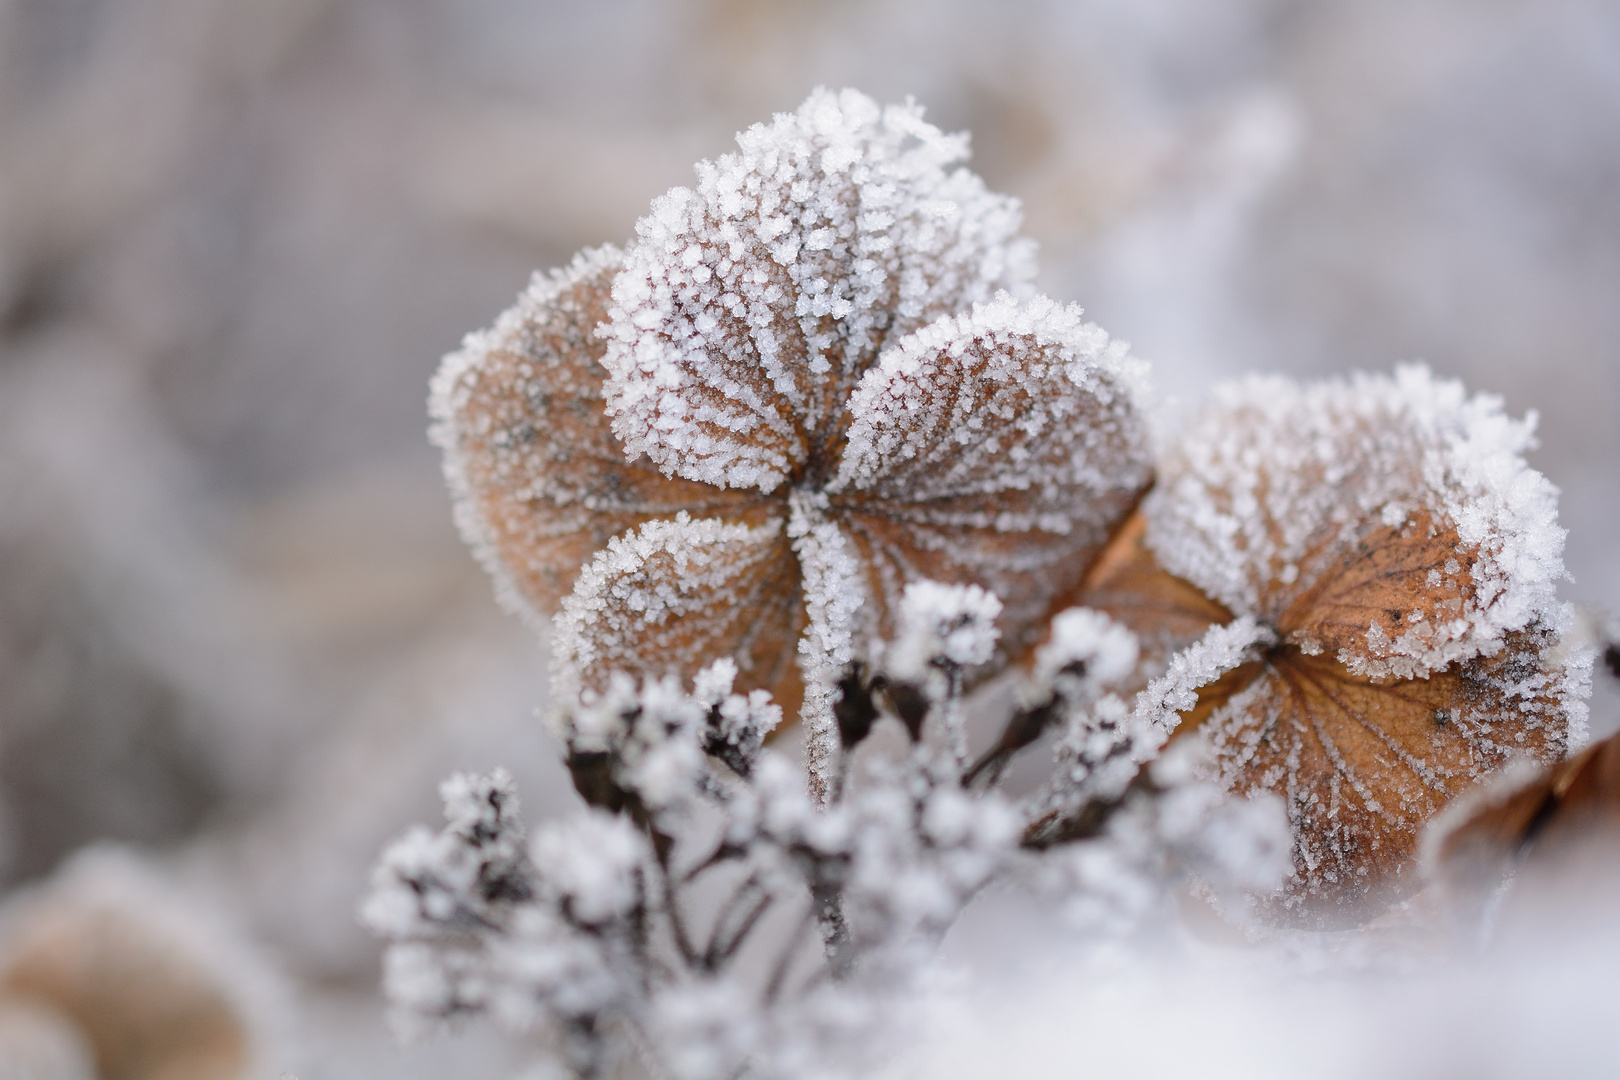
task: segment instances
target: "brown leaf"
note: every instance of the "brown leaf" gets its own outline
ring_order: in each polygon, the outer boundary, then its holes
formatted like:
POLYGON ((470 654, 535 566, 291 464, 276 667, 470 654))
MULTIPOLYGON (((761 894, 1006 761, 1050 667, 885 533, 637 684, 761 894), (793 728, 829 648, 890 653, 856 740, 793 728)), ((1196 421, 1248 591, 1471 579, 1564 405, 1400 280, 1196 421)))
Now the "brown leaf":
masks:
POLYGON ((537 282, 493 330, 470 339, 461 364, 448 364, 435 393, 436 438, 447 449, 446 467, 458 496, 457 519, 493 575, 536 612, 550 615, 569 591, 581 565, 611 538, 648 520, 686 510, 702 515, 736 515, 751 503, 746 495, 686 480, 666 478, 645 456, 628 462, 604 412, 602 355, 606 346, 593 332, 606 315, 618 253, 606 249, 583 253, 569 269, 537 282))
MULTIPOLYGON (((1345 926, 1416 888, 1415 853, 1420 828, 1446 802, 1516 754, 1544 761, 1562 755, 1568 728, 1558 673, 1545 665, 1556 636, 1541 626, 1512 635, 1501 654, 1458 663, 1425 679, 1373 679, 1357 674, 1325 647, 1312 656, 1300 648, 1300 626, 1309 626, 1324 646, 1365 615, 1375 620, 1387 597, 1389 609, 1441 603, 1420 590, 1438 558, 1442 571, 1456 540, 1410 522, 1398 527, 1378 527, 1353 546, 1325 545, 1335 556, 1318 560, 1300 598, 1290 601, 1277 589, 1281 643, 1262 662, 1240 666, 1200 692, 1198 704, 1183 716, 1175 738, 1201 729, 1211 738, 1220 781, 1237 795, 1272 792, 1285 799, 1296 838, 1296 875, 1275 914, 1289 921, 1345 926)), ((1140 512, 1120 530, 1081 585, 1056 606, 1085 605, 1117 618, 1140 636, 1145 657, 1137 688, 1174 652, 1195 640, 1212 624, 1230 622, 1231 613, 1189 583, 1166 572, 1144 544, 1144 519, 1140 512)))
POLYGON ((1002 654, 1016 656, 1033 647, 1044 628, 1052 594, 1073 589, 1151 481, 1146 434, 1128 385, 1100 330, 1079 324, 1079 311, 1039 300, 1022 309, 1008 302, 982 306, 971 316, 940 321, 908 340, 867 376, 852 400, 853 422, 837 478, 830 486, 829 516, 843 525, 861 553, 870 593, 879 600, 879 632, 887 638, 895 634, 894 614, 903 583, 920 579, 981 584, 1001 598, 1002 654))
POLYGON ((581 688, 601 690, 613 670, 648 679, 671 674, 687 677, 721 656, 732 656, 738 665, 737 691, 767 688, 790 717, 804 695, 795 656, 805 620, 799 564, 779 519, 752 527, 710 519, 694 521, 682 513, 673 520, 655 521, 612 541, 582 572, 579 584, 566 602, 556 630, 557 671, 576 673, 581 688))
POLYGON ((39 913, 23 927, 0 985, 5 992, 41 1001, 75 1022, 89 1041, 99 1075, 110 1080, 230 1080, 241 1075, 249 1062, 249 1040, 242 1021, 224 993, 156 928, 122 910, 70 902, 39 913))
POLYGON ((1388 376, 1363 376, 1306 386, 1258 376, 1219 390, 1208 408, 1187 422, 1161 463, 1159 484, 1143 503, 1146 531, 1127 530, 1069 600, 1099 608, 1139 632, 1148 669, 1216 621, 1251 616, 1276 634, 1264 656, 1204 688, 1176 732, 1203 731, 1214 747, 1218 777, 1234 793, 1272 792, 1285 799, 1294 829, 1296 875, 1274 912, 1285 920, 1334 926, 1352 922, 1413 889, 1417 832, 1443 805, 1515 755, 1550 762, 1565 752, 1579 675, 1556 645, 1553 584, 1561 570, 1554 489, 1521 458, 1531 429, 1502 415, 1499 403, 1412 367, 1388 376))
POLYGON ((1460 620, 1474 587, 1471 572, 1477 556, 1463 545, 1454 526, 1441 527, 1430 513, 1417 510, 1399 525, 1361 528, 1334 522, 1323 528, 1299 563, 1298 580, 1289 586, 1270 582, 1262 591, 1261 608, 1285 639, 1308 651, 1319 651, 1361 670, 1368 660, 1386 662, 1392 659, 1391 643, 1408 634, 1422 642, 1460 620))

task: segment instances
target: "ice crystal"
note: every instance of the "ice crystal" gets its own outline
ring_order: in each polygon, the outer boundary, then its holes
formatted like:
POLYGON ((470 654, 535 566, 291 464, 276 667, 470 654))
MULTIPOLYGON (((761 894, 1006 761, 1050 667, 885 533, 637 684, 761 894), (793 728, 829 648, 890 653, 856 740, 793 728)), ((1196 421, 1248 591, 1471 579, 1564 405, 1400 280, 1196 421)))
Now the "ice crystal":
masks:
POLYGON ((1218 780, 1235 793, 1275 792, 1285 798, 1295 833, 1295 882, 1287 902, 1293 918, 1343 924, 1412 889, 1416 834, 1425 821, 1476 778, 1519 756, 1553 761, 1584 734, 1585 659, 1557 646, 1566 615, 1554 599, 1563 535, 1556 523, 1556 490, 1522 461, 1533 423, 1505 417, 1498 398, 1466 395, 1461 385, 1408 366, 1389 376, 1360 376, 1303 387, 1281 379, 1253 378, 1226 388, 1179 435, 1160 466, 1160 484, 1143 504, 1145 530, 1125 529, 1077 595, 1163 643, 1159 654, 1174 669, 1192 654, 1175 652, 1199 623, 1230 624, 1261 649, 1214 681, 1201 679, 1164 698, 1159 713, 1210 740, 1218 780))
POLYGON ((975 175, 954 166, 967 156, 967 137, 942 134, 912 104, 883 108, 857 92, 816 92, 798 109, 738 135, 739 152, 699 164, 697 189, 677 188, 655 202, 615 284, 610 340, 608 398, 616 432, 632 453, 645 453, 671 473, 723 487, 755 487, 766 493, 808 474, 832 472, 850 396, 883 349, 933 321, 992 298, 998 289, 1019 287, 1033 275, 1033 244, 1016 236, 1021 217, 1014 200, 988 192, 975 175))
POLYGON ((902 588, 920 577, 991 588, 1003 601, 1001 660, 1032 647, 1054 594, 1074 586, 1151 478, 1137 398, 1141 368, 1072 306, 1016 297, 1033 271, 1032 246, 1017 237, 1018 207, 959 166, 967 141, 925 124, 916 105, 882 108, 855 92, 816 92, 797 110, 739 135, 739 152, 698 165, 698 185, 659 198, 628 249, 586 251, 566 271, 539 279, 514 309, 448 359, 434 386, 433 410, 463 529, 517 606, 544 613, 563 607, 555 640, 559 697, 604 685, 610 671, 689 675, 710 658, 730 653, 743 686, 770 689, 786 708, 803 702, 815 783, 823 793, 834 771, 833 686, 845 665, 895 633, 902 588))

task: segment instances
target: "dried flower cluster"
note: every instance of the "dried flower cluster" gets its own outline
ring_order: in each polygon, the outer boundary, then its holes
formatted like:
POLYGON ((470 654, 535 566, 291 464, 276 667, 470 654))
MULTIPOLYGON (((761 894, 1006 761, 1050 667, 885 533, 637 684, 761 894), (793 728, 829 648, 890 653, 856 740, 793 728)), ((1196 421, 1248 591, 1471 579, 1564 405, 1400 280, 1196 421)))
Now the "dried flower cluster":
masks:
POLYGON ((859 94, 817 92, 797 110, 739 135, 739 152, 698 166, 698 185, 657 199, 629 247, 587 250, 445 361, 431 403, 462 530, 520 612, 553 614, 554 723, 586 812, 525 837, 508 780, 457 778, 446 785, 447 829, 413 833, 385 855, 365 917, 390 942, 387 989, 407 1027, 482 1011, 520 1028, 548 1027, 577 1075, 602 1075, 634 1058, 672 1076, 797 1075, 859 1069, 940 935, 988 881, 1021 881, 1095 935, 1130 932, 1192 879, 1230 915, 1311 926, 1352 925, 1415 889, 1420 831, 1448 801, 1512 761, 1553 762, 1582 742, 1591 653, 1566 640, 1556 491, 1523 461, 1534 425, 1417 367, 1309 386, 1255 378, 1224 389, 1153 456, 1146 437, 1141 366, 1074 309, 1025 293, 1034 262, 1014 204, 959 167, 966 141, 931 128, 914 105, 882 109, 859 94), (1018 664, 1016 697, 991 745, 972 755, 966 692, 1018 664), (1039 744, 1053 750, 1051 779, 1021 800, 998 793, 1012 759, 1039 744), (802 718, 807 760, 802 774, 764 743, 789 712, 802 718), (909 748, 890 761, 859 748, 886 717, 904 729, 909 748))
POLYGON ((824 796, 835 751, 829 696, 843 666, 893 631, 901 588, 919 578, 983 584, 1002 599, 1004 635, 1018 652, 1035 643, 1052 596, 1077 581, 1151 478, 1133 363, 1075 308, 1013 297, 1033 271, 1032 244, 1016 237, 1017 206, 954 165, 967 144, 924 123, 916 106, 882 108, 848 91, 814 94, 799 110, 742 134, 739 153, 699 166, 699 185, 659 198, 629 249, 584 252, 567 271, 537 281, 490 333, 472 336, 437 376, 432 403, 463 530, 519 608, 562 613, 554 632, 559 694, 602 688, 615 669, 654 677, 695 671, 716 656, 732 655, 746 686, 771 689, 788 708, 803 696, 816 788, 824 796))

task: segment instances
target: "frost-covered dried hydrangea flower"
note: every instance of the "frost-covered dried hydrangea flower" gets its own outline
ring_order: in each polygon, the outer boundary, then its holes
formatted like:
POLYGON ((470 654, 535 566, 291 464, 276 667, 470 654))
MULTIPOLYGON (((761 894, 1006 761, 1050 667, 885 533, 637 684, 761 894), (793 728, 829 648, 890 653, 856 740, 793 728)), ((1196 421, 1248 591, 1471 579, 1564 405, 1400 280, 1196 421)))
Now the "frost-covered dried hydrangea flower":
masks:
POLYGON ((1253 378, 1228 387, 1178 435, 1135 527, 1128 527, 1099 561, 1075 599, 1113 614, 1142 635, 1145 649, 1160 660, 1213 624, 1248 615, 1256 628, 1248 662, 1203 676, 1208 684, 1178 730, 1203 730, 1216 750, 1220 779, 1235 793, 1276 792, 1286 801, 1295 833, 1295 881, 1285 903, 1297 916, 1324 923, 1350 918, 1367 903, 1387 902, 1414 886, 1412 864, 1418 830, 1445 802, 1514 756, 1553 761, 1584 737, 1587 660, 1556 647, 1564 614, 1555 599, 1564 533, 1556 523, 1556 489, 1523 461, 1534 423, 1508 418, 1495 396, 1468 397, 1459 382, 1438 380, 1419 366, 1387 376, 1362 376, 1303 387, 1279 378, 1253 378))
POLYGON ((1134 397, 1136 366, 1077 310, 1040 298, 1016 300, 1033 270, 1032 245, 1017 237, 1018 206, 960 167, 967 141, 925 124, 916 105, 882 108, 856 92, 816 92, 797 110, 739 135, 739 152, 699 164, 696 189, 677 188, 655 202, 627 252, 602 247, 536 283, 512 310, 445 362, 433 402, 463 528, 517 607, 547 614, 561 607, 555 639, 562 695, 603 685, 610 671, 690 674, 716 656, 733 655, 744 687, 768 687, 789 707, 802 696, 815 762, 831 756, 835 737, 826 698, 837 672, 870 642, 890 636, 902 587, 917 578, 981 584, 1000 595, 1008 652, 1032 645, 1052 596, 1073 586, 1151 478, 1134 397))

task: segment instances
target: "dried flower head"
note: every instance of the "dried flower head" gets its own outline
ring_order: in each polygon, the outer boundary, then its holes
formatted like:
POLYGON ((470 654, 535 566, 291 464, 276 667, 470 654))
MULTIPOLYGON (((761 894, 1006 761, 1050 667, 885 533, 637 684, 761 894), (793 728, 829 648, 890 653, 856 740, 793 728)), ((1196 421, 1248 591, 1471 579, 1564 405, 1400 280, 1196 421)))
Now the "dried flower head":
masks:
POLYGON ((1387 902, 1414 887, 1413 860, 1418 830, 1445 802, 1514 756, 1553 762, 1584 737, 1586 660, 1557 646, 1564 614, 1555 599, 1564 533, 1556 524, 1556 490, 1521 457, 1532 442, 1533 420, 1513 421, 1492 396, 1468 397, 1458 382, 1438 380, 1422 367, 1404 367, 1392 376, 1361 376, 1304 387, 1282 379, 1255 377, 1226 388, 1182 431, 1160 467, 1160 484, 1072 599, 1108 611, 1141 634, 1148 659, 1159 664, 1211 624, 1254 619, 1246 662, 1217 665, 1202 673, 1202 692, 1182 704, 1179 733, 1200 729, 1214 748, 1219 779, 1234 793, 1275 792, 1286 799, 1295 836, 1295 880, 1284 902, 1291 915, 1325 924, 1352 919, 1369 903, 1387 902))
POLYGON ((1004 655, 1030 647, 1053 595, 1074 586, 1151 478, 1136 403, 1137 367, 1074 307, 1016 298, 1033 270, 1032 245, 1017 237, 1018 206, 960 167, 967 139, 940 133, 913 104, 882 108, 856 92, 816 92, 797 110, 739 135, 739 152, 699 164, 696 189, 677 188, 655 202, 628 251, 585 251, 568 270, 538 279, 518 305, 448 359, 435 384, 433 409, 464 531, 520 609, 561 613, 554 642, 561 695, 604 686, 609 671, 689 675, 716 656, 733 656, 744 688, 770 687, 787 707, 803 699, 815 762, 836 752, 829 698, 837 674, 872 642, 894 634, 901 590, 917 578, 981 584, 1001 597, 1004 655))

